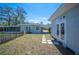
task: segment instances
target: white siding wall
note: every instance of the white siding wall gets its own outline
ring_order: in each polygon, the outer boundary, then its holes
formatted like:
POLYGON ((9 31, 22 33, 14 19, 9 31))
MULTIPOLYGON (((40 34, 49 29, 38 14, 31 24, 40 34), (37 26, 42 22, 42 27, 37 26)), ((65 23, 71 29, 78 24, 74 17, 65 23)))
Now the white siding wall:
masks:
POLYGON ((21 32, 26 32, 25 28, 26 30, 25 26, 21 25, 20 28, 21 28, 21 32))
POLYGON ((66 38, 66 43, 69 48, 70 48, 78 54, 79 54, 79 6, 77 6, 74 8, 66 14, 66 37, 65 40, 66 38))
POLYGON ((63 15, 61 16, 65 16, 65 17, 64 21, 58 19, 57 18, 55 22, 52 22, 51 28, 51 32, 53 36, 57 38, 59 40, 63 42, 64 46, 67 46, 75 52, 77 53, 75 54, 79 54, 79 6, 77 6, 75 7, 63 15), (63 22, 65 23, 65 36, 64 40, 61 40, 59 36, 59 39, 56 34, 58 33, 56 33, 57 31, 56 25, 57 26, 56 24, 60 23, 63 22))
POLYGON ((34 26, 30 26, 30 31, 33 33, 41 33, 41 27, 36 25, 32 25, 34 26), (39 27, 39 30, 36 29, 36 27, 39 27))
POLYGON ((37 25, 21 25, 21 32, 25 32, 25 33, 29 31, 29 32, 36 33, 41 33, 41 28, 39 24, 38 28, 39 26, 39 30, 36 29, 37 25), (27 30, 26 28, 27 26, 27 30), (30 27, 30 28, 29 29, 29 27, 30 27))
POLYGON ((69 48, 76 52, 76 54, 79 54, 79 6, 77 6, 65 14, 61 16, 65 16, 67 18, 64 19, 65 27, 65 36, 64 40, 61 40, 59 36, 58 38, 56 34, 58 34, 56 32, 57 28, 56 27, 57 25, 55 24, 58 24, 59 22, 59 24, 64 21, 57 19, 56 20, 56 21, 52 23, 52 28, 51 26, 52 32, 51 30, 52 35, 58 39, 58 40, 62 41, 64 45, 66 44, 69 48))
POLYGON ((55 37, 56 39, 56 35, 57 31, 56 33, 57 30, 56 25, 56 21, 54 21, 51 25, 51 35, 55 37))

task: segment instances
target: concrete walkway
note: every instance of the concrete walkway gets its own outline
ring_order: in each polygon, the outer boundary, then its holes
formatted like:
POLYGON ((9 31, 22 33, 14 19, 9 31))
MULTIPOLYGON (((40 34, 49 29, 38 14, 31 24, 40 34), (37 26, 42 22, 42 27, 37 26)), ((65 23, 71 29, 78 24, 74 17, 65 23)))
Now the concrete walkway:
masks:
POLYGON ((51 40, 49 40, 51 39, 47 40, 44 34, 42 38, 42 43, 47 44, 53 44, 51 40))
POLYGON ((42 38, 42 43, 47 43, 46 40, 46 38, 44 34, 42 38))

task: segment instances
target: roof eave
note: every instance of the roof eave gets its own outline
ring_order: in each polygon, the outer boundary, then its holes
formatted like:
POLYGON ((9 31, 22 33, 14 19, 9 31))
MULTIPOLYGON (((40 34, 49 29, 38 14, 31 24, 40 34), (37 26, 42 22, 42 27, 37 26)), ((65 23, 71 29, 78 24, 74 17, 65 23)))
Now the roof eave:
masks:
POLYGON ((59 16, 60 16, 65 13, 78 4, 79 3, 64 3, 66 4, 62 4, 56 11, 49 19, 49 21, 53 21, 54 20, 59 16))

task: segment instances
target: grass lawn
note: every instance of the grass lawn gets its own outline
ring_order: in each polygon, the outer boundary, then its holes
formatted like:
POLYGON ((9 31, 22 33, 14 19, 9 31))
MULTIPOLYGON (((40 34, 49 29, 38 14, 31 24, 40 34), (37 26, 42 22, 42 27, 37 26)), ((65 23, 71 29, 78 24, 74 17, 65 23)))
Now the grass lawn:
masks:
MULTIPOLYGON (((54 45, 45 44, 41 43, 42 41, 42 35, 44 34, 26 34, 24 35, 19 37, 15 39, 2 44, 0 44, 0 54, 3 55, 7 55, 5 54, 10 55, 18 55, 16 54, 21 55, 46 55, 50 54, 48 55, 56 54, 60 54, 60 53, 54 45)), ((49 35, 49 34, 46 34, 47 38, 51 37, 49 35)))

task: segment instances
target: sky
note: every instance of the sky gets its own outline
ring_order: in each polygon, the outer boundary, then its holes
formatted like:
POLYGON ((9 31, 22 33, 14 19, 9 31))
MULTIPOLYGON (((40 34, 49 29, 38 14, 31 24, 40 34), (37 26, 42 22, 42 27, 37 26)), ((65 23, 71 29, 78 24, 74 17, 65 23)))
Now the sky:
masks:
POLYGON ((26 17, 25 22, 38 23, 43 22, 43 24, 47 24, 51 22, 47 20, 50 18, 50 17, 57 9, 61 4, 59 3, 8 3, 4 4, 6 3, 1 3, 0 6, 10 6, 14 8, 17 8, 15 7, 20 6, 24 8, 24 9, 27 13, 26 17))

